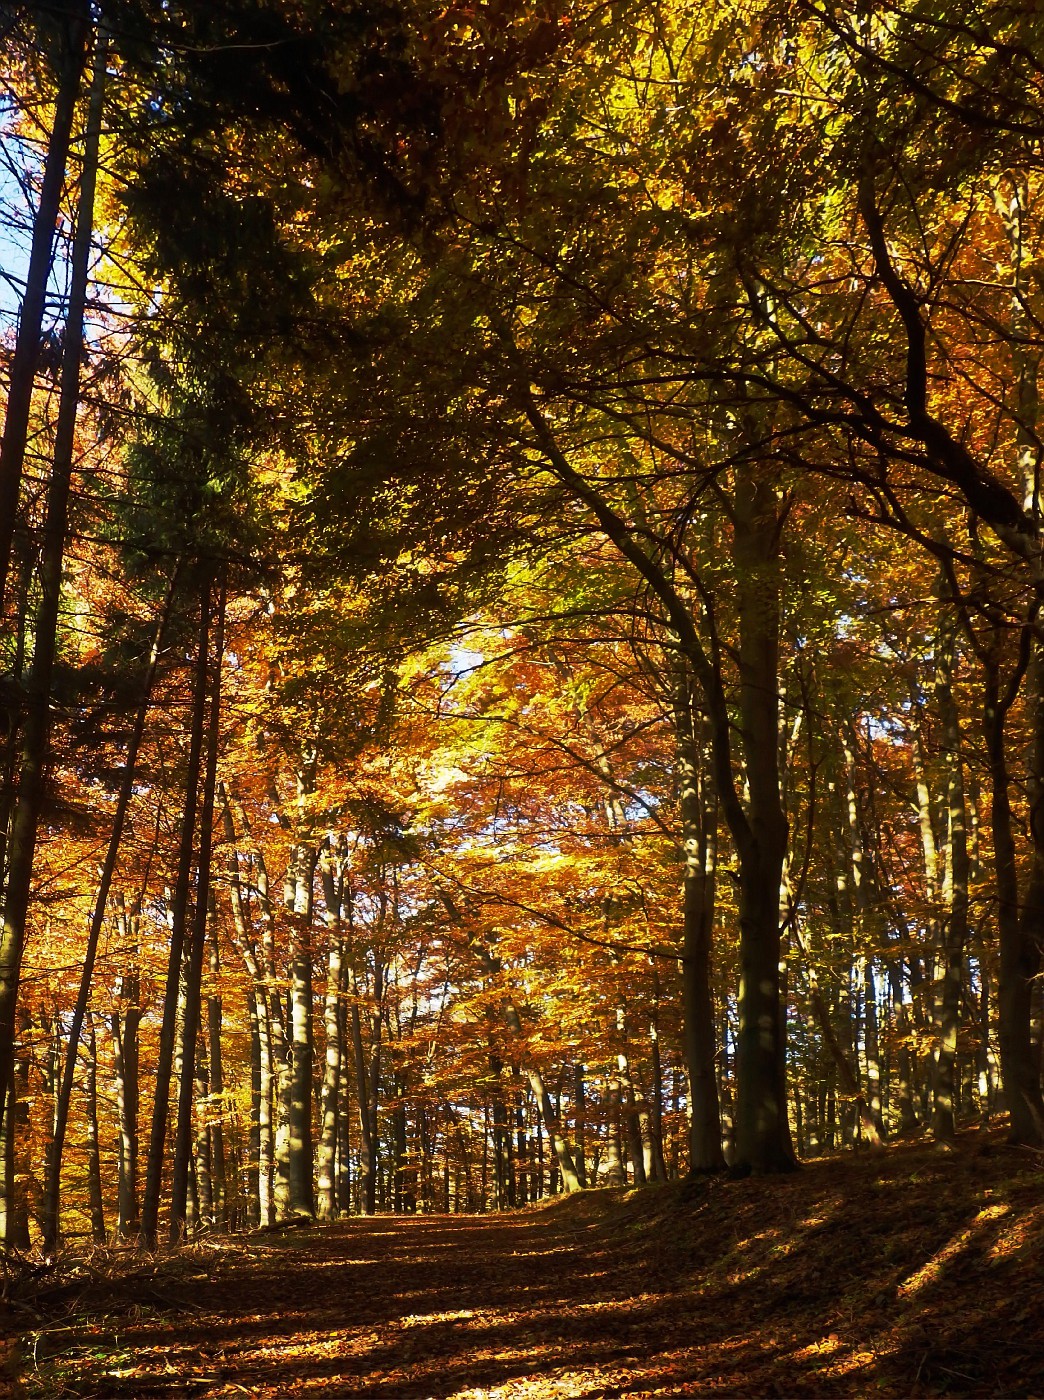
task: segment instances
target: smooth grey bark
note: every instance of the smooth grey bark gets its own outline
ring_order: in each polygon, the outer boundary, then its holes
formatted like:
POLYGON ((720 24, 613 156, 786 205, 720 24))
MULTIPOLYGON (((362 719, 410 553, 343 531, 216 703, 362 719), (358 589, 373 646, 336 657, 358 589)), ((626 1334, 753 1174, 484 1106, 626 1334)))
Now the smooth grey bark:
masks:
POLYGON ((320 864, 328 939, 326 988, 324 1002, 325 1049, 320 1109, 321 1129, 318 1156, 318 1214, 321 1219, 335 1219, 339 1211, 337 1192, 337 1164, 344 1054, 341 1011, 345 966, 345 952, 341 930, 342 909, 345 887, 344 875, 335 851, 326 849, 320 864))

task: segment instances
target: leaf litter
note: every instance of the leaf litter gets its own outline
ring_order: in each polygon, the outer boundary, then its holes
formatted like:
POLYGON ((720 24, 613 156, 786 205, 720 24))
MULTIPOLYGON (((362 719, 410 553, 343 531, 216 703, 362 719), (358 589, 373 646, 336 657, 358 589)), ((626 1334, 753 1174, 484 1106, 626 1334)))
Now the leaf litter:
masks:
POLYGON ((948 1155, 921 1144, 898 1144, 881 1153, 817 1160, 792 1177, 706 1180, 634 1191, 589 1191, 516 1212, 484 1215, 356 1218, 283 1236, 261 1234, 198 1244, 150 1258, 122 1249, 62 1258, 50 1269, 25 1261, 8 1269, 0 1397, 65 1398, 356 1396, 485 1400, 710 1395, 1044 1396, 1044 1159, 1003 1145, 999 1138, 967 1133, 948 1155))

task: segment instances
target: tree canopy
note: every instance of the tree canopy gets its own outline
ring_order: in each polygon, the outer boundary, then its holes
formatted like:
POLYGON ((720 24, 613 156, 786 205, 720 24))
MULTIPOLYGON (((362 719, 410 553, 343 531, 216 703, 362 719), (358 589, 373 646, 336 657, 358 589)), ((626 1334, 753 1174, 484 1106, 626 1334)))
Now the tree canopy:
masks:
POLYGON ((502 1209, 588 1186, 793 1171, 804 1158, 1002 1119, 1013 1143, 1044 1148, 1044 637, 1041 632, 1042 21, 1032 7, 993 3, 845 8, 823 0, 374 4, 230 0, 207 6, 112 1, 3 7, 5 219, 20 313, 4 335, 0 518, 3 938, 0 954, 5 1241, 53 1252, 64 1233, 142 1241, 353 1212, 502 1209))

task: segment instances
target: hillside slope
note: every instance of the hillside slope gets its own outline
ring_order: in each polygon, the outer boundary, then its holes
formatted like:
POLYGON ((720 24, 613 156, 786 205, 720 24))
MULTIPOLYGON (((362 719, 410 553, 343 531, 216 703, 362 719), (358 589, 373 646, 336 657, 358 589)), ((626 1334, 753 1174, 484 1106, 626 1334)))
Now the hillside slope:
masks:
POLYGON ((812 1162, 792 1178, 710 1182, 632 1192, 589 1192, 526 1211, 496 1216, 355 1219, 332 1226, 191 1248, 150 1262, 111 1254, 12 1282, 10 1315, 26 1333, 18 1390, 31 1396, 439 1396, 460 1400, 655 1395, 1044 1395, 1044 1164, 1039 1157, 969 1135, 952 1155, 904 1144, 878 1154, 812 1162))

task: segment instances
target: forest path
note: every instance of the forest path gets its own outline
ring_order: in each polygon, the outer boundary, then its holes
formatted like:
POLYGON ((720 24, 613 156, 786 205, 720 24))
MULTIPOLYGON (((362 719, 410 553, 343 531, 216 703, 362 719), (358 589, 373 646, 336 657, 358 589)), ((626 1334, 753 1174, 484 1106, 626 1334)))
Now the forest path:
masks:
POLYGON ((38 1319, 22 1352, 22 1382, 0 1392, 43 1400, 90 1397, 383 1397, 387 1400, 584 1400, 621 1395, 1043 1396, 1044 1381, 1044 1158, 968 1134, 956 1155, 899 1143, 881 1154, 820 1160, 790 1177, 653 1188, 639 1192, 590 1191, 514 1214, 373 1218, 202 1244, 149 1260, 127 1252, 71 1263, 15 1299, 22 1315, 38 1319))
POLYGON ((250 1250, 213 1251, 198 1276, 144 1287, 120 1326, 111 1317, 65 1365, 51 1363, 47 1381, 29 1394, 129 1397, 335 1396, 414 1397, 572 1397, 677 1389, 678 1373, 660 1371, 658 1353, 679 1348, 678 1313, 651 1277, 654 1261, 611 1267, 603 1248, 589 1248, 586 1225, 556 1220, 550 1211, 514 1215, 357 1218, 313 1231, 265 1237, 250 1250))

